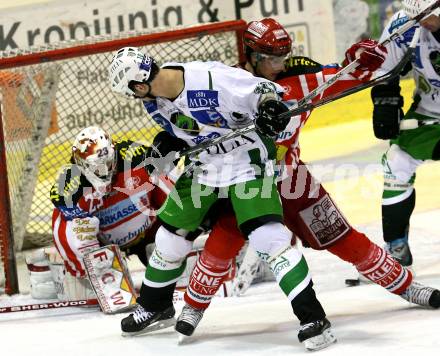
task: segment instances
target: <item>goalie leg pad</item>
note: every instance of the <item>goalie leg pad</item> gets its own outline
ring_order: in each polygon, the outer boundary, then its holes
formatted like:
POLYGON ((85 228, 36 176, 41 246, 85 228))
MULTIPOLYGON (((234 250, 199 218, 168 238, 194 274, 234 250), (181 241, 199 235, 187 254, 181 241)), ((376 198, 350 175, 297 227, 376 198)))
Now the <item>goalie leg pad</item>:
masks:
POLYGON ((66 270, 66 264, 62 257, 54 247, 45 249, 46 256, 50 262, 50 268, 56 289, 58 299, 62 301, 70 301, 83 300, 96 299, 96 296, 87 278, 80 278, 73 275, 66 270))
POLYGON ((89 279, 96 294, 99 303, 104 313, 110 314, 127 310, 136 304, 136 293, 125 261, 122 257, 120 251, 119 246, 115 245, 108 245, 88 253, 84 257, 84 262, 89 279))
POLYGON ((46 256, 43 249, 38 249, 27 255, 25 259, 30 279, 30 284, 31 294, 32 298, 37 299, 52 299, 57 298, 57 294, 56 289, 50 268, 49 261, 46 256))

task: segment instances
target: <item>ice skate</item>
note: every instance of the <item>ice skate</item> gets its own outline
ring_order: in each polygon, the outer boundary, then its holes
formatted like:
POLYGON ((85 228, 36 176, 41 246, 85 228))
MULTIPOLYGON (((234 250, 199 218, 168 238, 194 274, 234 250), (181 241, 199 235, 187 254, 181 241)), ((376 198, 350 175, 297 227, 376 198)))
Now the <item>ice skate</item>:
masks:
POLYGON ((179 342, 183 342, 185 340, 185 336, 191 336, 199 323, 203 317, 204 309, 197 309, 187 304, 185 304, 180 315, 177 320, 175 327, 175 330, 183 336, 182 338, 179 338, 179 342))
POLYGON ((169 327, 175 324, 175 310, 173 306, 169 307, 163 311, 159 312, 149 312, 144 309, 141 305, 137 305, 136 310, 128 316, 121 320, 121 328, 123 336, 131 336, 143 334, 162 329, 169 327))
POLYGON ((305 348, 310 351, 316 351, 327 347, 333 343, 337 341, 331 330, 331 324, 325 317, 324 319, 302 325, 300 329, 298 334, 298 338, 300 342, 304 343, 305 348))
POLYGON ((399 295, 404 299, 411 303, 417 304, 421 306, 434 308, 436 309, 440 307, 440 291, 431 287, 424 286, 417 282, 412 282, 410 286, 407 288, 405 292, 399 295))
POLYGON ((392 257, 396 260, 403 266, 408 268, 412 265, 413 261, 412 255, 409 247, 408 240, 408 236, 403 238, 399 239, 386 243, 385 249, 392 255, 392 257))

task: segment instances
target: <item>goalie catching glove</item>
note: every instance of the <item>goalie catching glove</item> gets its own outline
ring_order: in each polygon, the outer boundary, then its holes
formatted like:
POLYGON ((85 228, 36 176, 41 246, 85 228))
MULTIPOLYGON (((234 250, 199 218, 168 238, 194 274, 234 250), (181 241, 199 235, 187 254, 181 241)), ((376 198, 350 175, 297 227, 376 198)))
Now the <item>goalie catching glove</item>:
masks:
POLYGON ((399 133, 399 124, 404 115, 402 108, 403 106, 403 98, 400 94, 400 87, 396 82, 395 84, 379 85, 372 88, 371 95, 374 106, 373 115, 373 127, 375 136, 380 139, 392 139, 397 137, 399 133))
POLYGON ((286 105, 280 101, 272 99, 269 99, 264 101, 259 105, 258 112, 255 122, 257 132, 274 139, 284 130, 290 121, 290 117, 281 118, 279 115, 289 111, 286 105))

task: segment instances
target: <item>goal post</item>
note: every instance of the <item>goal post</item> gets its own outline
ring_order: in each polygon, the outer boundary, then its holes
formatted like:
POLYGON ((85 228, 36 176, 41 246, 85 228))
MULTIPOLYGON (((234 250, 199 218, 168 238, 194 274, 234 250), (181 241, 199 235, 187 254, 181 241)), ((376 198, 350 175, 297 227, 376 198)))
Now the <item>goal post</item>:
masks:
MULTIPOLYGON (((18 281, 15 254, 13 234, 12 231, 12 222, 10 210, 9 187, 8 187, 5 146, 5 141, 2 124, 0 124, 0 283, 0 294, 2 294, 2 288, 5 293, 10 294, 18 293, 18 281)), ((0 122, 2 116, 0 106, 0 122)))
POLYGON ((52 243, 51 220, 53 208, 50 198, 50 189, 63 166, 69 163, 72 143, 77 133, 84 127, 96 125, 110 132, 114 140, 127 139, 150 143, 160 128, 148 119, 141 102, 133 100, 121 101, 111 92, 107 77, 107 68, 114 52, 122 47, 131 46, 140 47, 161 65, 165 62, 179 62, 216 60, 231 66, 244 61, 242 34, 246 27, 246 21, 236 20, 163 30, 156 30, 150 33, 136 32, 91 37, 76 41, 69 41, 0 53, 0 125, 4 133, 4 150, 0 150, 0 168, 5 167, 5 178, 9 192, 9 201, 0 202, 0 244, 1 248, 0 277, 0 288, 6 273, 5 266, 9 263, 15 264, 12 254, 3 249, 14 247, 17 252, 24 247, 47 246, 52 243), (7 213, 12 223, 8 226, 7 213))

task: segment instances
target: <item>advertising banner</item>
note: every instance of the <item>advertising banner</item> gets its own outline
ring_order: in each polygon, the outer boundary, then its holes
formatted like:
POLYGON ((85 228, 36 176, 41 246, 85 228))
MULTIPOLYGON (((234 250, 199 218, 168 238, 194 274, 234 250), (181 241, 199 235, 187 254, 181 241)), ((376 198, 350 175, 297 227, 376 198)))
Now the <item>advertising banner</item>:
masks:
POLYGON ((63 1, 59 0, 46 3, 4 9, 0 17, 0 51, 33 46, 73 39, 80 39, 89 36, 136 30, 156 30, 160 28, 228 20, 241 19, 248 21, 269 17, 273 17, 288 28, 295 39, 295 51, 299 54, 312 56, 318 60, 327 62, 335 59, 333 13, 331 0, 179 0, 92 0, 79 0, 63 1))

